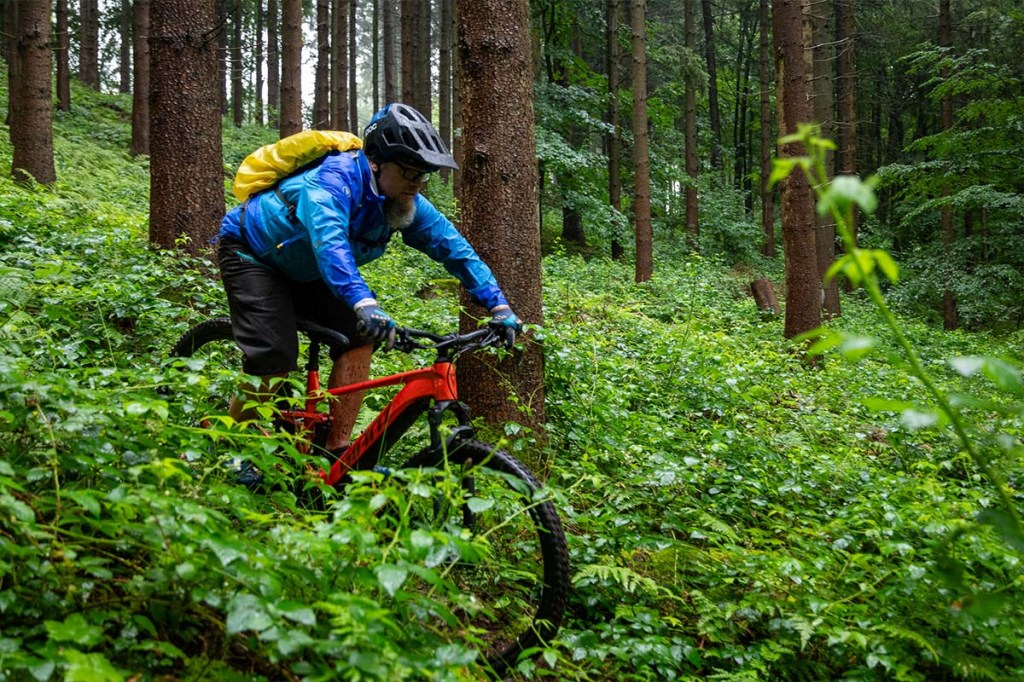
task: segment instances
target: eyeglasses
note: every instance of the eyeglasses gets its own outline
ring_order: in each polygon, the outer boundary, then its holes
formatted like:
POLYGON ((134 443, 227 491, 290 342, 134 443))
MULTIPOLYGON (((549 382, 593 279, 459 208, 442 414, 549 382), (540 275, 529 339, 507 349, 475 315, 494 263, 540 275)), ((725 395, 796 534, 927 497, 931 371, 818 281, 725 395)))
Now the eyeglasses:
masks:
POLYGON ((403 178, 408 181, 421 183, 427 181, 432 173, 432 171, 425 171, 421 169, 407 166, 396 162, 394 164, 398 167, 403 178))

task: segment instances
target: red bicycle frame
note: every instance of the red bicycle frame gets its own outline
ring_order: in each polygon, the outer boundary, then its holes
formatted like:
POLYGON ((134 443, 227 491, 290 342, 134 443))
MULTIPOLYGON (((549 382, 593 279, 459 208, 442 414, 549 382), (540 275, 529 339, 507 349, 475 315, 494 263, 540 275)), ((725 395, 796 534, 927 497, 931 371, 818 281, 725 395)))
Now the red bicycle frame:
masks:
MULTIPOLYGON (((365 456, 375 452, 376 458, 391 446, 428 407, 431 401, 440 407, 439 413, 458 403, 455 368, 451 361, 439 360, 429 367, 413 370, 327 390, 326 395, 341 396, 372 389, 404 384, 404 386, 351 444, 340 458, 333 462, 329 470, 319 473, 327 485, 335 485, 365 456)), ((325 393, 321 392, 318 369, 312 367, 307 369, 307 380, 305 409, 301 411, 284 410, 282 416, 297 425, 297 431, 311 432, 317 423, 328 421, 329 414, 316 410, 325 393)), ((436 438, 433 429, 436 420, 431 419, 433 445, 436 438)), ((463 422, 468 425, 468 414, 463 422)))

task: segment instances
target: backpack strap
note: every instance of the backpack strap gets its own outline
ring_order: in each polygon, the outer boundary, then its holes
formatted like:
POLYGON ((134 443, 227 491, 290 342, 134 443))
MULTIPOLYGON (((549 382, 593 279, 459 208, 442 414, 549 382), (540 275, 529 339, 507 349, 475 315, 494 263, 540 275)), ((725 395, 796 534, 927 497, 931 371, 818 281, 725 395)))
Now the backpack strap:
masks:
POLYGON ((296 204, 288 200, 281 190, 275 186, 274 191, 279 200, 283 203, 287 210, 287 215, 289 222, 293 223, 293 224, 298 222, 296 210, 297 210, 296 204))

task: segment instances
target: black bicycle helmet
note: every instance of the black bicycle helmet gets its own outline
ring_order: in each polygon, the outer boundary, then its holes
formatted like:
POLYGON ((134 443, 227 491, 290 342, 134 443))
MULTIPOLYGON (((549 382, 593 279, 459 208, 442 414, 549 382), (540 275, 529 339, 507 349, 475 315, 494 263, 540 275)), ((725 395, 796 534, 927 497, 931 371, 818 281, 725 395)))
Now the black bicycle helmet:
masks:
POLYGON ((457 164, 432 124, 416 109, 405 104, 393 103, 385 106, 374 114, 363 133, 364 150, 367 156, 376 162, 404 162, 425 170, 435 171, 442 167, 457 169, 457 164))

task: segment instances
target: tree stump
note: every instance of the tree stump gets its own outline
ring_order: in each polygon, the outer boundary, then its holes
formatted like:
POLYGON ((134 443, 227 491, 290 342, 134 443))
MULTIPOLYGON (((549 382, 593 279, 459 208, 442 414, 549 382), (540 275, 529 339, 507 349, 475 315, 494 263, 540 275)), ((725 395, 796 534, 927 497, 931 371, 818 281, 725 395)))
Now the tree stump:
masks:
POLYGON ((759 309, 764 312, 771 312, 775 314, 781 313, 781 308, 778 303, 770 280, 766 278, 760 278, 750 283, 750 288, 756 304, 759 309))

